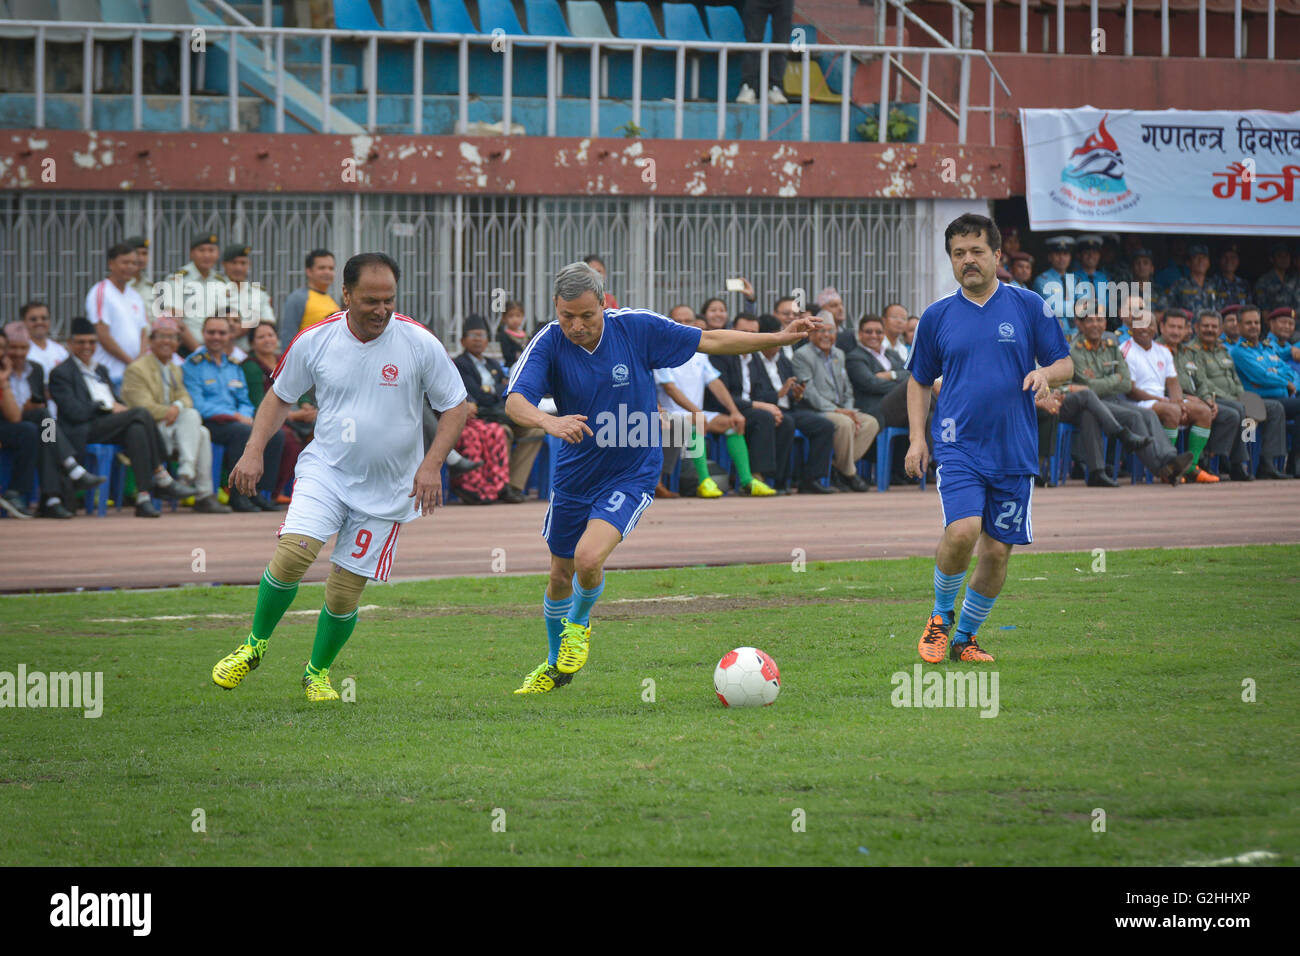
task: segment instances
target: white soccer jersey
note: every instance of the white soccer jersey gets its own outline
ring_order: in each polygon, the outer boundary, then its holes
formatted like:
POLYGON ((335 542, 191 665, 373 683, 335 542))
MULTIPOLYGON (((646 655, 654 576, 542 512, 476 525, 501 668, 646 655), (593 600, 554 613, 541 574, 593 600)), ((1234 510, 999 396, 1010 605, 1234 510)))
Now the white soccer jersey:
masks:
MULTIPOLYGON (((128 285, 124 291, 119 291, 109 279, 99 281, 89 292, 86 301, 86 313, 92 323, 106 323, 113 338, 121 349, 134 360, 141 352, 141 334, 148 326, 144 302, 136 291, 128 285)), ((110 354, 100 345, 96 349, 91 365, 102 364, 107 368, 112 379, 121 380, 124 375, 126 364, 110 354)))
POLYGON ((673 384, 698 408, 703 409, 705 387, 714 380, 720 377, 720 373, 710 361, 708 355, 697 352, 684 364, 672 369, 655 369, 655 380, 658 386, 659 403, 665 412, 687 414, 676 402, 667 395, 662 386, 665 382, 673 384))
MULTIPOLYGON (((1134 340, 1130 339, 1121 346, 1121 351, 1127 362, 1135 387, 1154 395, 1165 395, 1166 379, 1177 376, 1172 355, 1166 347, 1153 341, 1150 350, 1143 350, 1134 340)), ((1148 399, 1135 403, 1141 406, 1148 408, 1154 405, 1154 400, 1148 399)))
POLYGON ((414 476, 423 458, 422 407, 426 393, 434 411, 446 411, 467 399, 461 376, 435 335, 408 317, 395 313, 381 336, 364 344, 352 332, 342 311, 297 334, 275 369, 273 390, 280 399, 293 403, 314 385, 318 412, 313 439, 298 458, 297 475, 309 475, 330 486, 351 509, 379 518, 399 522, 415 518, 415 499, 409 497, 414 476))
POLYGON ((34 340, 29 347, 28 360, 41 364, 44 368, 47 379, 50 372, 70 355, 68 350, 62 345, 52 339, 47 338, 45 347, 37 346, 34 340))

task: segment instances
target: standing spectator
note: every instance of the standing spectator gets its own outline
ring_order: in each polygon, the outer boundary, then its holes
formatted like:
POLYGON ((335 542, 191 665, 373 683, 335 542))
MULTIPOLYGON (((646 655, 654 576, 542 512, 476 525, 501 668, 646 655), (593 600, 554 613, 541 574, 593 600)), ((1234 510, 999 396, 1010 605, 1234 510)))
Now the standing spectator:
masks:
POLYGON ((1029 289, 1031 284, 1034 257, 1027 252, 1016 252, 1010 257, 1012 280, 1011 284, 1020 288, 1029 289))
MULTIPOLYGON (((799 406, 805 390, 795 376, 791 360, 784 353, 782 346, 762 350, 751 358, 749 367, 750 397, 755 404, 767 403, 775 406, 793 419, 796 429, 806 437, 809 443, 808 454, 801 474, 798 478, 798 489, 801 494, 832 494, 835 490, 822 484, 820 478, 826 476, 831 466, 833 447, 834 425, 821 413, 799 406)), ((782 332, 787 324, 772 316, 766 315, 759 318, 759 331, 766 334, 782 332)), ((778 463, 775 479, 779 482, 795 477, 788 474, 788 466, 778 463)))
MULTIPOLYGON (((59 423, 48 399, 48 378, 44 366, 29 360, 29 339, 26 324, 14 321, 4 328, 5 345, 2 351, 6 354, 11 372, 8 383, 20 410, 21 419, 35 426, 41 439, 36 459, 43 500, 47 512, 57 509, 65 495, 71 496, 94 488, 105 481, 105 477, 89 473, 76 461, 76 450, 67 436, 63 425, 59 423)), ((29 485, 20 487, 25 494, 29 485)))
POLYGON ((1013 256, 1021 251, 1021 240, 1017 226, 999 227, 1002 240, 1002 261, 1009 261, 1013 256))
POLYGON ((1210 284, 1214 291, 1218 308, 1230 305, 1242 305, 1251 300, 1251 291, 1249 283, 1236 273, 1240 263, 1236 243, 1227 243, 1220 252, 1218 262, 1218 273, 1210 279, 1210 284))
MULTIPOLYGON (((210 316, 201 328, 205 344, 188 357, 184 364, 184 385, 211 436, 212 443, 224 446, 225 462, 239 462, 251 434, 254 408, 249 399, 247 383, 243 370, 225 357, 230 328, 227 316, 210 316)), ((280 507, 269 499, 276 494, 283 444, 283 439, 278 430, 267 443, 263 456, 264 468, 258 488, 267 496, 256 495, 250 498, 230 486, 229 499, 231 508, 236 512, 277 511, 280 507)))
MULTIPOLYGON (((1261 315, 1258 306, 1246 305, 1239 312, 1240 341, 1229 350, 1244 387, 1262 398, 1277 401, 1283 406, 1285 420, 1296 420, 1300 415, 1300 374, 1290 367, 1279 354, 1268 347, 1261 339, 1261 315)), ((1296 452, 1294 448, 1285 470, 1290 474, 1297 474, 1295 458, 1296 452)))
MULTIPOLYGON (((793 419, 775 403, 752 401, 751 355, 713 355, 708 358, 720 374, 720 383, 727 390, 745 421, 743 436, 747 448, 752 479, 771 487, 782 487, 778 477, 783 470, 788 473, 796 426, 793 419)), ((759 318, 749 313, 741 312, 732 324, 735 330, 756 333, 760 331, 759 318)), ((712 391, 705 391, 703 409, 721 413, 727 410, 712 391)))
POLYGON ((885 395, 896 387, 900 379, 906 380, 906 371, 903 363, 898 360, 898 356, 884 348, 884 325, 881 317, 869 315, 860 320, 858 326, 858 342, 845 358, 846 373, 853 387, 854 401, 857 410, 875 418, 881 431, 884 427, 882 417, 879 413, 879 407, 885 395))
POLYGON ((91 287, 85 302, 88 315, 96 330, 98 345, 94 354, 94 364, 106 367, 114 388, 119 388, 126 366, 145 350, 148 326, 144 302, 130 284, 138 272, 135 248, 122 242, 109 248, 107 255, 109 276, 91 287))
MULTIPOLYGON (((249 357, 241 364, 248 388, 250 402, 256 409, 270 390, 281 353, 276 323, 270 320, 262 320, 252 332, 249 357)), ((290 499, 281 490, 293 479, 298 458, 306 444, 311 441, 318 408, 305 395, 298 399, 295 408, 288 413, 280 432, 284 442, 276 484, 276 493, 273 500, 278 504, 288 504, 290 499)))
POLYGON ((484 354, 489 340, 489 325, 483 317, 471 314, 464 320, 461 340, 462 352, 453 362, 462 378, 469 401, 473 406, 470 414, 483 421, 497 423, 503 430, 509 457, 508 483, 499 492, 497 500, 507 503, 520 503, 526 499, 523 492, 546 433, 540 428, 524 428, 516 424, 505 412, 505 395, 508 390, 509 378, 500 364, 484 354))
POLYGON ((1077 240, 1075 246, 1075 256, 1078 267, 1075 271, 1075 298, 1093 298, 1099 303, 1107 303, 1109 292, 1109 277, 1100 267, 1101 253, 1103 242, 1098 235, 1083 235, 1077 240))
POLYGON ((328 294, 335 277, 335 257, 328 249, 316 249, 307 254, 305 262, 306 285, 294 291, 286 299, 279 331, 282 348, 287 348, 297 333, 310 327, 340 311, 340 305, 328 294))
POLYGON ((1207 310, 1216 310, 1223 305, 1215 284, 1208 277, 1210 260, 1208 245, 1197 243, 1188 247, 1188 275, 1176 281, 1168 288, 1163 301, 1166 310, 1179 309, 1194 313, 1207 310))
POLYGON ((1265 314, 1279 307, 1300 305, 1300 276, 1288 274, 1292 261, 1291 252, 1285 240, 1279 240, 1271 245, 1270 250, 1271 269, 1256 281, 1254 300, 1261 310, 1261 314, 1265 314))
POLYGON ((25 519, 33 517, 32 511, 27 505, 27 496, 33 482, 40 443, 38 426, 23 418, 21 405, 11 390, 11 366, 6 352, 0 350, 0 448, 11 455, 10 484, 0 494, 0 509, 14 518, 25 519))
POLYGON ((834 330, 828 323, 810 332, 810 343, 796 351, 793 362, 796 377, 805 385, 803 405, 823 414, 835 426, 832 482, 842 490, 864 492, 870 487, 856 473, 856 463, 870 448, 880 427, 876 419, 853 408, 853 389, 846 372, 843 352, 834 346, 834 330))
POLYGON ((197 349, 203 342, 203 326, 208 316, 226 313, 227 278, 216 268, 220 254, 217 235, 209 232, 193 235, 190 247, 190 260, 171 277, 168 290, 173 301, 169 302, 164 299, 162 311, 182 314, 185 318, 181 330, 182 354, 187 355, 197 349), (179 295, 181 302, 174 301, 179 295))
POLYGON ((1174 237, 1169 240, 1168 247, 1169 253, 1166 266, 1154 275, 1153 279, 1157 292, 1161 294, 1179 280, 1188 277, 1188 268, 1186 262, 1187 239, 1181 237, 1174 237))
POLYGON ((144 304, 146 321, 151 322, 157 317, 158 307, 158 297, 152 280, 148 272, 149 248, 149 239, 143 236, 133 236, 124 240, 124 244, 133 248, 136 254, 138 270, 130 285, 141 298, 144 304))
POLYGON ((715 297, 707 299, 697 316, 702 320, 704 329, 722 329, 729 326, 729 315, 727 307, 723 299, 715 297))
POLYGON ((129 409, 118 400, 105 367, 101 364, 92 366, 97 336, 89 319, 73 319, 70 342, 71 357, 50 374, 49 391, 59 406, 59 417, 73 446, 83 453, 88 443, 120 444, 125 446, 135 478, 137 489, 135 511, 137 517, 156 518, 162 513, 153 505, 151 491, 172 498, 185 498, 196 494, 196 489, 172 478, 164 466, 165 456, 162 439, 148 411, 142 408, 129 409))
MULTIPOLYGON (((1197 343, 1191 348, 1197 359, 1198 369, 1209 384, 1212 396, 1217 404, 1234 408, 1244 423, 1248 419, 1259 423, 1259 438, 1261 449, 1259 469, 1253 477, 1264 479, 1284 479, 1290 477, 1274 467, 1273 458, 1286 456, 1285 425, 1285 412, 1280 402, 1264 399, 1244 389, 1227 346, 1221 340, 1219 315, 1207 311, 1198 316, 1196 325, 1197 343)), ((1246 465, 1247 457, 1244 438, 1240 431, 1236 434, 1230 456, 1233 481, 1253 480, 1246 465)))
POLYGON ((243 243, 234 243, 226 247, 222 255, 222 270, 229 281, 226 294, 227 313, 236 315, 239 321, 241 338, 264 320, 276 321, 269 294, 259 282, 249 282, 251 246, 243 243))
POLYGON ((910 356, 911 346, 906 342, 904 336, 908 320, 908 314, 906 308, 900 304, 894 303, 887 306, 882 316, 884 334, 883 345, 884 349, 891 353, 897 365, 905 365, 910 356))
POLYGON ((213 487, 211 439, 183 383, 182 372, 172 361, 180 342, 180 321, 170 316, 161 316, 156 321, 149 337, 150 351, 127 366, 121 391, 122 402, 132 408, 143 408, 149 412, 162 438, 165 451, 178 459, 178 479, 196 488, 194 512, 210 514, 230 513, 231 509, 216 498, 213 487))
POLYGON ((50 314, 48 305, 41 301, 33 300, 20 307, 20 319, 26 324, 31 342, 28 359, 43 366, 47 375, 60 363, 69 357, 68 350, 61 344, 49 338, 50 314))
POLYGON ((1050 311, 1058 320, 1063 330, 1069 331, 1069 323, 1068 318, 1072 313, 1074 290, 1066 288, 1066 277, 1075 243, 1074 239, 1067 235, 1057 235, 1046 240, 1045 245, 1048 251, 1049 268, 1035 278, 1032 284, 1032 289, 1043 297, 1050 311), (1070 294, 1068 303, 1066 298, 1068 290, 1070 294))
POLYGON ((909 315, 907 321, 903 338, 909 349, 909 355, 914 342, 916 331, 919 325, 919 317, 915 315, 909 315))
MULTIPOLYGON (((741 12, 746 43, 763 43, 768 19, 772 21, 771 42, 782 46, 769 54, 768 103, 775 105, 785 105, 788 101, 782 90, 787 58, 785 50, 790 42, 794 0, 743 0, 741 12)), ((761 72, 760 56, 768 54, 746 51, 741 58, 742 84, 735 102, 739 104, 757 104, 761 72)))
MULTIPOLYGON (((586 264, 600 275, 603 281, 608 282, 607 271, 604 261, 598 256, 594 254, 590 254, 583 260, 586 264)), ((619 309, 618 303, 614 295, 610 292, 606 290, 604 308, 607 309, 619 309)))
POLYGON ((502 355, 502 365, 508 368, 513 366, 531 338, 525 328, 525 313, 522 304, 513 300, 506 303, 503 317, 497 332, 497 340, 500 346, 502 355))

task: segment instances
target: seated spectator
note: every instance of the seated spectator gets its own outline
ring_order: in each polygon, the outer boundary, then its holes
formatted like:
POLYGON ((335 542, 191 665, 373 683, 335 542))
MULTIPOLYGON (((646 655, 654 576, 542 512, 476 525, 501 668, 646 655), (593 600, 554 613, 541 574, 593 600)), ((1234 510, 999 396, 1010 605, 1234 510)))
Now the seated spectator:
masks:
POLYGON ((919 316, 913 315, 909 315, 907 321, 903 337, 908 349, 909 356, 913 345, 916 331, 920 321, 919 316))
POLYGON ((1154 411, 1171 446, 1176 443, 1185 409, 1189 408, 1198 429, 1192 433, 1193 447, 1187 456, 1188 461, 1177 477, 1185 475, 1200 480, 1200 471, 1196 462, 1208 436, 1211 417, 1203 403, 1192 403, 1183 395, 1170 351, 1154 341, 1156 322, 1153 316, 1143 308, 1131 308, 1129 324, 1133 339, 1119 347, 1131 375, 1131 387, 1126 397, 1137 406, 1154 411))
POLYGON ((684 456, 694 465, 698 480, 696 495, 703 498, 720 498, 723 493, 709 473, 704 434, 722 434, 730 457, 737 470, 741 494, 757 496, 773 496, 776 491, 751 473, 748 450, 743 437, 746 421, 726 388, 720 380, 721 374, 704 353, 697 352, 684 364, 675 368, 655 370, 660 408, 669 416, 690 415, 693 423, 693 435, 684 456), (723 408, 724 412, 708 411, 703 408, 706 387, 723 408))
MULTIPOLYGON (((1020 288, 1029 289, 1032 281, 1032 276, 1034 257, 1027 252, 1015 252, 1010 255, 1010 270, 1012 277, 1011 285, 1020 288)), ((1004 246, 1006 237, 1003 236, 1004 246)), ((1005 247, 1002 252, 1006 253, 1005 247)))
POLYGON ((608 291, 608 280, 606 266, 602 259, 598 256, 594 254, 590 254, 582 260, 599 274, 606 283, 605 309, 618 309, 619 305, 614 295, 608 291))
POLYGON ((793 366, 796 377, 806 386, 802 401, 804 406, 821 413, 835 426, 832 481, 840 490, 864 492, 870 487, 857 474, 856 463, 870 448, 880 427, 876 419, 853 408, 853 388, 846 373, 844 353, 834 346, 835 331, 831 325, 823 325, 809 334, 809 342, 795 352, 793 366))
MULTIPOLYGON (((779 483, 789 480, 797 481, 800 494, 832 494, 835 490, 822 484, 820 479, 830 471, 833 448, 834 424, 820 413, 800 405, 804 389, 795 376, 791 360, 784 353, 784 347, 772 347, 749 357, 750 400, 757 406, 771 405, 780 409, 783 415, 792 418, 796 428, 809 441, 808 452, 801 476, 789 475, 789 465, 778 463, 774 479, 779 483)), ((758 331, 769 334, 782 331, 782 321, 773 316, 765 315, 759 318, 758 331)))
POLYGON ((335 258, 328 249, 316 249, 306 255, 305 266, 306 285, 296 290, 285 299, 279 330, 282 348, 287 348, 295 336, 301 331, 340 311, 341 307, 328 293, 335 276, 335 258))
POLYGON ((10 482, 0 493, 0 510, 13 517, 21 519, 31 518, 33 514, 27 503, 28 492, 33 482, 40 443, 38 426, 24 419, 20 403, 13 393, 11 385, 12 368, 6 352, 0 349, 0 449, 8 452, 11 458, 10 482))
POLYGON ((859 320, 857 341, 845 356, 846 373, 853 387, 855 408, 874 417, 880 427, 884 427, 878 410, 884 396, 894 388, 900 380, 906 382, 908 374, 897 353, 884 348, 884 325, 881 316, 868 315, 859 320))
POLYGON ((196 492, 193 509, 196 513, 213 514, 230 513, 231 509, 218 500, 213 489, 211 439, 183 383, 183 371, 172 362, 180 342, 180 321, 166 314, 157 319, 149 337, 150 351, 127 366, 121 392, 122 402, 132 408, 144 408, 149 412, 162 438, 165 452, 178 460, 177 476, 182 483, 195 486, 196 492))
POLYGON ((1240 428, 1240 415, 1228 406, 1219 407, 1215 401, 1211 389, 1198 368, 1196 356, 1191 353, 1186 344, 1189 332, 1188 315, 1184 310, 1171 307, 1160 324, 1161 335, 1157 342, 1169 351, 1174 361, 1174 370, 1182 396, 1182 415, 1178 426, 1189 428, 1188 447, 1193 457, 1194 480, 1200 483, 1214 483, 1219 479, 1199 466, 1203 453, 1226 454, 1231 452, 1233 436, 1240 428))
MULTIPOLYGON (((659 411, 663 452, 663 462, 661 474, 655 493, 656 498, 672 499, 680 497, 679 493, 673 491, 667 486, 684 450, 692 447, 692 437, 694 433, 694 416, 686 412, 672 412, 660 405, 659 411)), ((665 314, 676 323, 703 327, 703 321, 699 320, 691 306, 679 304, 671 307, 665 314)))
MULTIPOLYGON (((806 314, 801 303, 792 297, 783 297, 775 302, 773 315, 779 320, 782 330, 796 319, 806 314)), ((787 360, 792 361, 794 349, 789 344, 780 348, 781 353, 787 360)))
MULTIPOLYGON (((730 394, 735 407, 745 420, 743 439, 747 448, 752 480, 763 486, 781 488, 788 484, 791 453, 796 427, 794 419, 773 402, 752 402, 750 395, 752 384, 749 355, 713 355, 708 358, 721 375, 719 382, 730 394)), ((733 328, 740 331, 756 333, 760 330, 758 317, 743 311, 734 319, 733 328)), ((709 389, 703 397, 705 410, 720 413, 728 411, 709 389)))
POLYGON ((907 325, 908 315, 906 308, 900 304, 895 303, 887 306, 882 315, 884 334, 883 345, 884 349, 898 357, 894 364, 898 367, 905 365, 910 356, 910 347, 904 336, 907 325))
MULTIPOLYGON (((1218 261, 1218 273, 1210 279, 1210 283, 1216 293, 1216 300, 1221 308, 1231 305, 1242 305, 1251 300, 1251 289, 1249 283, 1236 273, 1240 263, 1236 244, 1229 242, 1221 249, 1218 261)), ((1197 310, 1194 315, 1207 310, 1197 310)))
POLYGON ((1291 252, 1286 240, 1277 240, 1270 246, 1270 259, 1272 268, 1257 280, 1253 299, 1263 314, 1270 312, 1274 309, 1287 306, 1294 307, 1300 304, 1300 276, 1290 272, 1292 260, 1291 252))
MULTIPOLYGON (((1119 424, 1140 439, 1147 438, 1152 440, 1135 449, 1144 465, 1158 479, 1177 486, 1179 477, 1191 463, 1190 453, 1179 456, 1153 411, 1129 401, 1126 396, 1132 391, 1133 381, 1129 366, 1115 339, 1105 334, 1106 321, 1097 310, 1091 310, 1080 322, 1080 333, 1071 349, 1075 383, 1085 385, 1096 393, 1119 424)), ((1152 322, 1141 298, 1132 297, 1121 304, 1121 313, 1133 321, 1152 322)), ((1131 439, 1127 444, 1136 445, 1131 439)))
MULTIPOLYGON (((94 488, 106 481, 105 476, 91 474, 78 464, 75 449, 61 424, 56 419, 47 399, 48 388, 46 371, 42 365, 28 360, 29 338, 26 323, 14 322, 5 326, 3 352, 6 356, 10 373, 7 377, 11 393, 18 404, 22 420, 35 426, 41 439, 36 459, 42 495, 42 517, 71 517, 62 504, 63 499, 94 488)), ((19 490, 25 495, 30 488, 30 481, 19 490)))
POLYGON ((243 327, 240 317, 236 314, 230 313, 226 315, 229 331, 225 348, 227 359, 233 364, 242 367, 249 357, 249 352, 238 344, 248 330, 243 327))
MULTIPOLYGON (((204 344, 184 361, 183 381, 194 405, 210 435, 212 443, 223 446, 225 462, 232 466, 241 458, 252 431, 254 408, 250 400, 245 372, 226 358, 226 347, 230 332, 229 320, 224 316, 210 316, 202 325, 204 344)), ((230 506, 235 512, 276 511, 281 507, 271 499, 276 495, 283 445, 282 433, 278 432, 268 440, 263 456, 264 471, 258 488, 265 495, 245 496, 232 487, 228 489, 230 506)))
POLYGON ((1035 406, 1038 428, 1038 452, 1039 468, 1034 480, 1036 487, 1045 487, 1050 479, 1049 463, 1055 449, 1059 420, 1059 415, 1063 399, 1063 392, 1059 389, 1051 389, 1041 395, 1035 395, 1035 406))
POLYGON ((93 364, 102 365, 108 370, 113 387, 120 387, 125 368, 145 350, 148 327, 147 315, 144 302, 130 284, 138 272, 138 262, 134 248, 126 244, 116 244, 107 251, 109 276, 95 284, 86 296, 87 315, 95 327, 98 341, 93 364))
POLYGON ((1244 389, 1227 346, 1221 341, 1219 316, 1210 310, 1198 315, 1196 327, 1197 341, 1190 351, 1196 356, 1198 370, 1207 382, 1213 399, 1221 407, 1233 407, 1243 422, 1249 420, 1257 422, 1261 452, 1259 469, 1253 477, 1247 467, 1248 456, 1242 431, 1237 431, 1230 454, 1231 476, 1234 481, 1250 481, 1252 477, 1266 479, 1283 479, 1291 477, 1276 469, 1272 460, 1286 455, 1285 412, 1280 402, 1264 399, 1244 389))
POLYGON ((195 488, 172 478, 164 466, 165 456, 163 441, 148 411, 142 408, 130 409, 120 402, 113 388, 106 368, 102 365, 91 365, 99 339, 94 325, 87 319, 78 317, 72 323, 69 360, 59 365, 50 375, 49 391, 59 407, 59 420, 74 448, 82 455, 88 443, 119 444, 125 446, 137 487, 135 516, 155 518, 161 514, 152 501, 152 492, 171 498, 185 498, 197 494, 195 488))
POLYGON ((528 343, 530 337, 525 327, 525 313, 522 304, 516 301, 510 301, 506 303, 504 314, 497 333, 497 340, 500 346, 502 355, 502 365, 508 368, 512 367, 528 343))
POLYGON ((490 337, 488 323, 481 316, 469 315, 463 323, 461 343, 463 351, 453 362, 461 375, 471 407, 471 418, 499 425, 503 432, 509 458, 507 484, 497 492, 496 500, 508 503, 519 503, 526 499, 523 492, 546 433, 539 427, 526 428, 515 423, 505 411, 505 396, 508 389, 509 379, 500 363, 484 354, 490 337))
MULTIPOLYGON (((295 408, 289 412, 281 431, 284 441, 284 447, 276 486, 278 490, 274 500, 281 504, 287 504, 289 499, 281 491, 292 480, 300 452, 312 439, 318 411, 313 400, 314 390, 300 397, 295 408)), ((251 355, 242 365, 248 387, 250 400, 255 408, 260 406, 262 400, 271 387, 274 372, 281 353, 275 323, 263 320, 253 331, 251 355)))
POLYGON ((715 297, 707 300, 698 315, 702 318, 704 329, 722 329, 729 326, 729 315, 727 307, 723 299, 715 297))
POLYGON ((1281 307, 1270 312, 1268 317, 1270 333, 1265 340, 1265 344, 1276 352, 1294 370, 1300 373, 1300 345, 1296 344, 1295 330, 1296 326, 1296 310, 1290 307, 1281 307))
MULTIPOLYGON (((1267 347, 1261 339, 1261 315, 1259 307, 1247 304, 1239 312, 1240 341, 1229 350, 1244 387, 1262 398, 1275 400, 1282 405, 1286 420, 1296 420, 1300 415, 1300 396, 1296 393, 1300 385, 1300 373, 1290 367, 1278 353, 1267 347)), ((1299 474, 1294 446, 1285 469, 1290 474, 1299 474)))
POLYGON ((48 305, 39 301, 32 301, 23 305, 20 310, 20 318, 27 326, 31 344, 28 359, 42 365, 47 376, 58 364, 67 359, 69 353, 64 346, 49 338, 50 314, 48 305))

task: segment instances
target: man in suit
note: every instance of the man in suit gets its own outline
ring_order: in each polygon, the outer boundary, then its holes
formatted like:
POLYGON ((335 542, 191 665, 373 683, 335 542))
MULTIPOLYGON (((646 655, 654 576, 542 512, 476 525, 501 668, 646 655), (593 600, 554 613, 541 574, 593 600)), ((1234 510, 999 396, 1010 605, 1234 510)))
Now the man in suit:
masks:
POLYGON ((859 321, 855 347, 846 354, 845 363, 846 371, 853 388, 855 408, 875 418, 880 428, 884 428, 883 416, 879 412, 881 401, 899 383, 900 377, 906 382, 906 372, 896 353, 891 353, 884 348, 884 324, 880 317, 868 314, 859 321))
POLYGON ((505 394, 508 388, 508 377, 500 363, 484 354, 489 340, 488 322, 481 316, 470 314, 463 323, 461 343, 463 352, 452 361, 462 376, 471 407, 470 416, 497 423, 503 428, 509 449, 509 476, 507 484, 496 499, 510 504, 524 501, 524 490, 545 434, 541 428, 521 428, 505 412, 505 394))
POLYGON ((908 320, 908 310, 901 304, 894 303, 887 306, 882 315, 884 333, 882 345, 889 354, 895 368, 902 368, 910 356, 911 346, 906 340, 905 336, 908 320))
MULTIPOLYGON (((720 374, 720 381, 729 393, 745 421, 744 438, 749 451, 752 476, 779 490, 789 480, 789 465, 796 427, 794 419, 773 403, 754 403, 750 395, 752 384, 750 369, 751 355, 714 355, 708 358, 720 374), (768 480, 782 475, 784 481, 768 480)), ((741 312, 733 322, 733 329, 748 332, 759 332, 759 319, 751 313, 741 312)), ((728 409, 707 389, 704 396, 704 409, 724 413, 728 409)))
POLYGON ((59 417, 73 446, 83 453, 88 443, 120 444, 125 446, 135 476, 137 491, 135 512, 137 517, 159 517, 160 513, 151 500, 153 491, 168 497, 185 498, 197 493, 193 487, 173 479, 165 469, 162 439, 146 409, 129 409, 119 401, 113 390, 107 370, 103 365, 90 366, 98 340, 94 325, 87 319, 79 317, 72 320, 69 358, 50 373, 49 392, 59 407, 59 417))
MULTIPOLYGON (((39 362, 29 361, 30 337, 25 322, 12 322, 4 327, 5 344, 4 348, 10 372, 6 377, 19 411, 19 421, 30 423, 42 440, 38 443, 36 459, 42 498, 42 517, 70 518, 72 514, 62 503, 65 498, 96 487, 107 479, 86 471, 76 460, 76 451, 56 417, 49 404, 45 369, 39 362)), ((20 491, 25 495, 30 490, 30 477, 20 491)))
POLYGON ((833 324, 826 323, 809 334, 809 343, 795 352, 793 367, 796 377, 806 386, 802 402, 805 406, 823 414, 835 426, 832 482, 842 490, 865 492, 869 486, 856 474, 856 463, 870 448, 880 427, 875 418, 853 409, 853 389, 846 372, 844 353, 833 345, 836 332, 833 324))
MULTIPOLYGON (((773 347, 748 357, 749 397, 752 405, 761 408, 768 406, 778 409, 809 440, 809 450, 803 473, 798 479, 798 489, 801 494, 831 494, 834 490, 821 484, 820 479, 830 468, 833 444, 834 427, 828 419, 820 413, 798 405, 805 391, 795 375, 791 360, 783 354, 784 347, 773 347)), ((788 449, 783 459, 779 456, 774 477, 781 487, 790 479, 790 455, 788 449)), ((758 332, 770 334, 782 331, 784 326, 775 316, 765 315, 758 320, 758 332)))
POLYGON ((172 361, 180 342, 180 323, 173 317, 165 315, 157 319, 149 335, 149 351, 128 365, 124 374, 121 396, 124 403, 133 408, 144 408, 149 412, 161 435, 167 452, 178 457, 178 476, 183 483, 192 484, 197 490, 194 512, 209 514, 231 513, 231 508, 220 503, 213 490, 211 439, 183 383, 181 369, 172 361))

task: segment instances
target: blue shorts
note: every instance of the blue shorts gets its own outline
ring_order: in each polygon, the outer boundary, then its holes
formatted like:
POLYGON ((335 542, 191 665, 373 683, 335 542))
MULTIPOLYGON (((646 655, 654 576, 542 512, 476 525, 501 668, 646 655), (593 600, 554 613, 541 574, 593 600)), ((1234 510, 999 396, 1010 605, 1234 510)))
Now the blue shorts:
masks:
POLYGON ((573 558, 578 542, 591 519, 601 519, 616 528, 625 539, 635 526, 641 515, 654 499, 653 491, 646 491, 616 484, 601 486, 595 493, 588 495, 571 495, 552 489, 542 532, 552 554, 562 558, 573 558))
POLYGON ((936 483, 940 496, 944 527, 956 520, 974 516, 983 517, 982 530, 992 538, 1010 545, 1032 543, 1031 502, 1034 480, 1032 475, 987 476, 960 462, 945 462, 936 467, 936 483))

